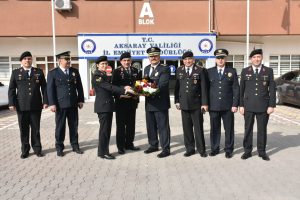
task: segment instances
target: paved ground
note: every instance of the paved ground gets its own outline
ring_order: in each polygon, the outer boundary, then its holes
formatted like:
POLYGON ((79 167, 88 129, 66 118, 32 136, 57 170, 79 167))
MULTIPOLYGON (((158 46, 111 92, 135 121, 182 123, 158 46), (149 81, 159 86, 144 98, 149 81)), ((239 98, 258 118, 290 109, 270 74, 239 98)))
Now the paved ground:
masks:
MULTIPOLYGON (((236 133, 234 157, 230 159, 225 159, 224 152, 215 157, 201 158, 198 154, 187 158, 183 157, 184 150, 180 112, 173 107, 170 111, 171 137, 171 146, 172 156, 162 159, 158 159, 155 153, 148 155, 144 154, 142 150, 138 152, 128 152, 120 157, 116 152, 115 137, 115 125, 113 125, 110 149, 117 158, 113 161, 104 160, 97 157, 98 130, 99 126, 97 116, 93 111, 93 103, 86 103, 84 109, 80 111, 80 122, 79 131, 81 148, 86 152, 82 155, 78 155, 72 152, 69 145, 69 137, 66 138, 66 156, 62 158, 57 157, 54 147, 54 114, 47 110, 42 114, 41 135, 45 157, 39 158, 31 154, 29 158, 24 160, 20 159, 20 142, 16 114, 8 111, 0 111, 0 130, 1 134, 0 145, 2 150, 0 156, 0 200, 11 199, 15 200, 22 199, 55 200, 74 199, 78 200, 85 199, 91 200, 114 199, 118 200, 123 199, 127 200, 136 199, 195 199, 214 200, 219 199, 254 200, 258 199, 263 200, 271 199, 280 200, 300 200, 300 176, 299 172, 300 166, 300 109, 286 106, 276 107, 276 113, 270 118, 268 140, 268 153, 272 161, 268 162, 258 158, 256 148, 253 157, 245 161, 239 158, 242 154, 243 124, 243 118, 236 113, 236 133)), ((147 139, 145 124, 144 102, 140 102, 136 123, 136 140, 135 144, 143 149, 147 149, 147 139)), ((205 114, 205 136, 208 152, 210 148, 209 141, 209 121, 208 114, 205 114)), ((222 135, 222 144, 224 144, 224 135, 222 135)))

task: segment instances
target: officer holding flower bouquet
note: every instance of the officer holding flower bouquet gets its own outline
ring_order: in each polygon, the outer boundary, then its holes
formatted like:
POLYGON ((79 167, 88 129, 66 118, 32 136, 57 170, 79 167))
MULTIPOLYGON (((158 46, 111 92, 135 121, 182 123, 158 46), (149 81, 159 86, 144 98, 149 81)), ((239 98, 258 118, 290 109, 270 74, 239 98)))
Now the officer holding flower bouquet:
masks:
POLYGON ((158 151, 158 147, 159 143, 158 136, 159 134, 160 143, 162 151, 156 156, 160 158, 166 157, 170 155, 170 134, 169 119, 169 115, 168 111, 170 107, 169 82, 170 74, 170 70, 167 66, 160 63, 160 54, 161 50, 157 47, 152 47, 147 49, 148 57, 151 65, 146 66, 144 70, 144 78, 157 85, 159 92, 154 95, 146 96, 145 108, 146 112, 146 120, 148 139, 149 145, 150 145, 148 149, 143 152, 147 154, 158 151))
POLYGON ((105 159, 116 159, 109 151, 109 144, 111 132, 112 120, 115 103, 114 105, 114 95, 134 94, 134 92, 130 86, 119 87, 112 84, 110 78, 106 73, 106 69, 108 66, 107 56, 100 56, 96 61, 97 67, 98 68, 94 73, 92 80, 92 85, 95 90, 96 96, 94 107, 94 111, 98 116, 100 125, 99 136, 98 157, 105 159))
MULTIPOLYGON (((129 150, 136 151, 140 149, 133 144, 135 134, 135 125, 136 111, 139 101, 138 97, 134 96, 124 95, 120 95, 115 97, 116 119, 117 130, 116 133, 116 139, 118 151, 119 154, 125 154, 125 150, 129 150)), ((132 61, 130 52, 125 52, 121 54, 120 59, 121 66, 113 71, 112 84, 120 87, 129 86, 134 87, 135 81, 141 79, 141 72, 136 68, 131 66, 132 61)))
POLYGON ((187 50, 182 56, 182 58, 184 65, 179 67, 176 72, 176 80, 174 96, 175 96, 175 104, 177 109, 181 110, 183 130, 184 134, 184 142, 186 149, 185 158, 195 154, 195 145, 197 150, 201 157, 207 157, 203 128, 203 112, 207 112, 208 108, 207 86, 206 71, 205 69, 195 64, 194 65, 195 61, 193 56, 193 52, 187 50))

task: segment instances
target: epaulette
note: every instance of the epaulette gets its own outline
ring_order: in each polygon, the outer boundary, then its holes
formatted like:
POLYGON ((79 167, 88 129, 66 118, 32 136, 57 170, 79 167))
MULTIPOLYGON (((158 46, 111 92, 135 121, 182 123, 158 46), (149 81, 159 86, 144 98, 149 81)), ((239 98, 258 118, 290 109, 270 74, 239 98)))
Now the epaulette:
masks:
POLYGON ((159 64, 162 66, 166 67, 168 65, 164 64, 159 64))
POLYGON ((122 67, 123 66, 119 66, 115 69, 118 69, 122 67))
POLYGON ((54 67, 54 68, 49 71, 52 71, 59 69, 57 68, 59 67, 54 67))

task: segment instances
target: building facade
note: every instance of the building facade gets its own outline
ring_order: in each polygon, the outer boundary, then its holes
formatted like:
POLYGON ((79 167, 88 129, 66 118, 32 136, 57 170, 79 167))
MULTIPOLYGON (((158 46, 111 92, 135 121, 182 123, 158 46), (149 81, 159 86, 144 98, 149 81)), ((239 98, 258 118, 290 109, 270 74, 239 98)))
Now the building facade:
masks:
MULTIPOLYGON (((230 51, 229 63, 240 71, 246 64, 248 57, 246 53, 246 20, 247 0, 192 0, 188 1, 172 0, 139 0, 133 1, 121 0, 117 1, 113 0, 55 0, 56 6, 54 12, 55 20, 56 52, 70 50, 72 57, 72 66, 79 68, 84 80, 85 95, 87 99, 90 86, 90 72, 93 65, 93 59, 84 59, 79 56, 79 35, 83 33, 109 34, 215 34, 216 38, 215 48, 226 48, 230 51), (67 10, 61 10, 61 5, 66 6, 67 10)), ((54 67, 52 37, 52 6, 50 1, 42 0, 0 0, 0 21, 1 25, 0 38, 0 82, 8 83, 12 69, 19 67, 19 56, 23 51, 30 50, 34 56, 34 65, 43 69, 46 73, 54 67)), ((300 63, 300 0, 250 0, 250 50, 254 48, 264 48, 264 64, 273 68, 276 77, 292 69, 299 69, 300 63)), ((167 64, 177 67, 181 64, 179 57, 166 58, 162 60, 167 64)), ((207 57, 199 57, 198 62, 203 64, 207 67, 212 67, 214 62, 207 57)), ((146 58, 135 58, 136 67, 146 65, 146 58)), ((110 59, 110 64, 113 68, 119 65, 117 57, 110 59)))

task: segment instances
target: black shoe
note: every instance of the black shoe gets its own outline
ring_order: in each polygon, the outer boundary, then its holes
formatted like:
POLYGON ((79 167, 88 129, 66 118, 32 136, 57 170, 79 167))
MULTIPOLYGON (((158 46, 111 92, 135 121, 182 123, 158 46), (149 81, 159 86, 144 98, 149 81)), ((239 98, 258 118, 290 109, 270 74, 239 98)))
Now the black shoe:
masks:
POLYGON ((40 152, 36 152, 38 153, 35 153, 37 157, 43 157, 45 155, 40 152))
POLYGON ((199 153, 201 157, 207 157, 207 153, 205 152, 201 152, 203 153, 199 153))
POLYGON ((124 149, 128 150, 137 151, 141 149, 139 147, 131 146, 132 147, 127 147, 124 149))
POLYGON ((21 159, 25 159, 28 158, 29 154, 29 152, 25 152, 27 153, 22 153, 20 157, 21 159))
POLYGON ((241 157, 241 159, 245 160, 253 156, 252 155, 251 153, 244 153, 241 157))
POLYGON ((195 154, 195 151, 190 151, 183 154, 185 155, 183 156, 188 157, 195 154))
POLYGON ((111 160, 116 158, 114 156, 110 154, 105 154, 107 155, 99 155, 100 158, 111 160))
POLYGON ((73 149, 73 153, 74 152, 78 154, 83 154, 84 152, 79 149, 81 148, 75 148, 77 149, 73 149))
POLYGON ((227 157, 228 159, 233 157, 233 154, 230 152, 226 152, 225 155, 226 159, 227 157))
POLYGON ((211 156, 215 156, 219 154, 219 151, 212 151, 212 152, 208 154, 211 156))
POLYGON ((125 154, 125 150, 124 149, 120 149, 119 148, 118 153, 122 155, 125 154))
POLYGON ((259 158, 260 157, 264 160, 266 161, 270 161, 270 159, 268 155, 266 154, 259 154, 259 158))
POLYGON ((62 157, 65 155, 63 151, 57 151, 57 156, 62 157))
POLYGON ((170 156, 170 152, 168 151, 163 151, 156 156, 159 158, 163 158, 169 156, 170 156))
POLYGON ((148 149, 143 152, 146 154, 147 154, 155 152, 159 150, 158 148, 153 147, 149 147, 148 149))

